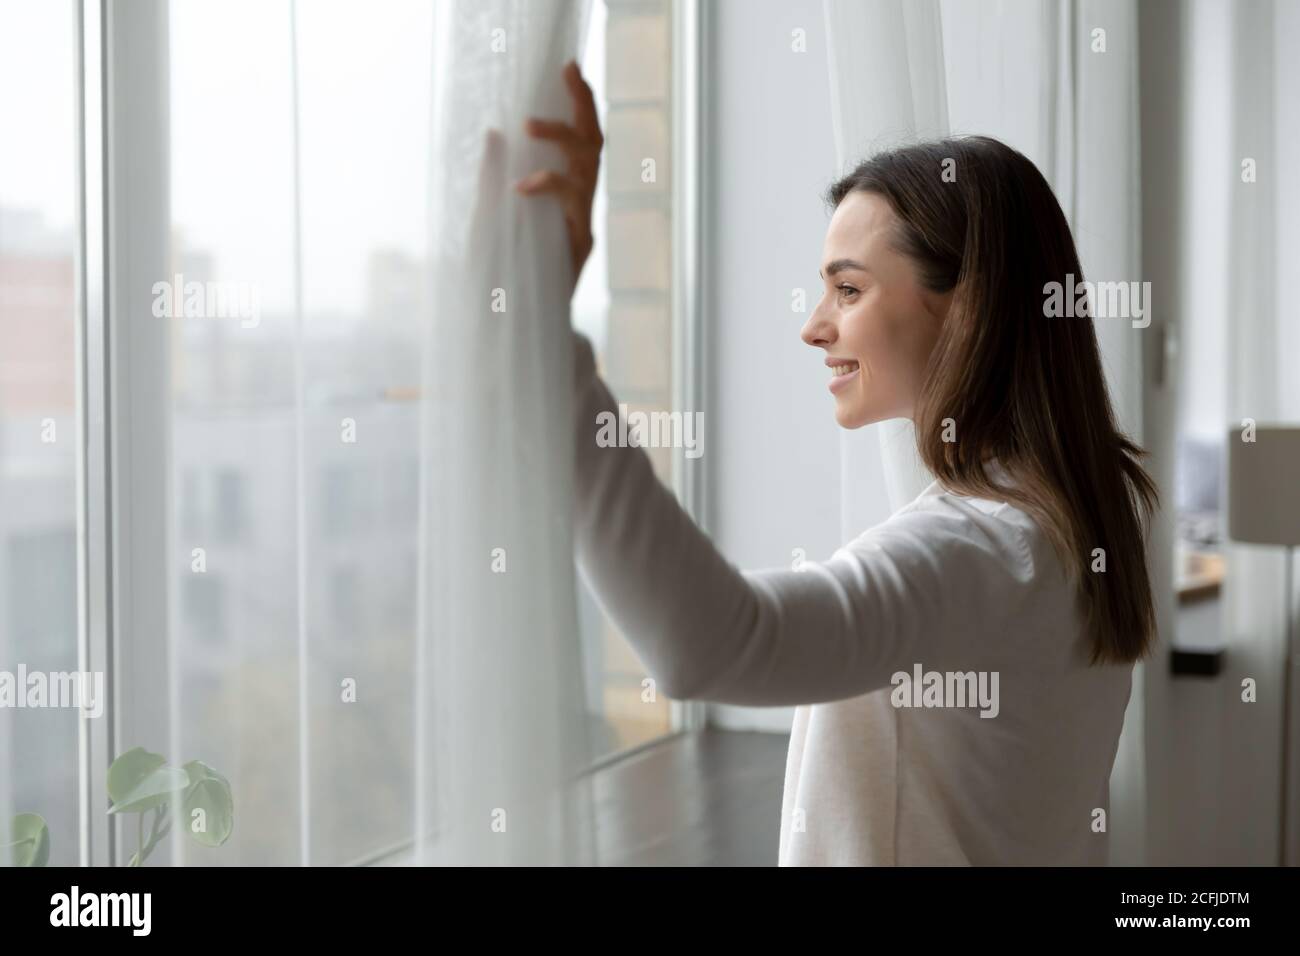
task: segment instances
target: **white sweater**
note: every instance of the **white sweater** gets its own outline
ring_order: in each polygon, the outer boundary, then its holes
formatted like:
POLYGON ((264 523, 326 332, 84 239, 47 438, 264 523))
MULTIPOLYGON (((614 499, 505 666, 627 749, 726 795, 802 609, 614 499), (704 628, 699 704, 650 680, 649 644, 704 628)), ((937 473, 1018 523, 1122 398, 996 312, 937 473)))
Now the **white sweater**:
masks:
POLYGON ((1132 666, 1091 666, 1074 591, 1046 536, 1025 512, 1007 503, 958 496, 934 484, 913 502, 820 562, 808 562, 799 570, 737 571, 660 485, 642 448, 598 446, 597 413, 619 409, 595 371, 590 344, 576 332, 576 545, 580 567, 606 611, 629 639, 661 691, 672 697, 745 705, 796 705, 785 778, 778 861, 783 865, 1103 864, 1107 861, 1108 782, 1131 685, 1132 666), (896 673, 982 674, 988 706, 950 696, 946 706, 926 706, 921 684, 895 682, 896 673))

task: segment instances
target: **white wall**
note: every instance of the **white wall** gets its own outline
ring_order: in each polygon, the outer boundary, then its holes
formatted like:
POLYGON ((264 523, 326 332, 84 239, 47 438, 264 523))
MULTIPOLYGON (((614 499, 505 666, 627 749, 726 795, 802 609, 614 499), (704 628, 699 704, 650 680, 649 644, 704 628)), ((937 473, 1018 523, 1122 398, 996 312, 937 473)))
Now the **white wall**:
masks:
MULTIPOLYGON (((793 548, 803 548, 809 560, 827 559, 840 544, 840 445, 822 352, 803 345, 798 334, 808 315, 791 312, 792 290, 804 288, 810 312, 820 296, 821 247, 829 217, 820 196, 836 174, 821 0, 709 0, 704 73, 706 112, 703 142, 706 167, 702 213, 706 218, 705 255, 706 397, 713 440, 707 457, 709 496, 705 523, 724 553, 743 569, 791 564, 793 548), (806 53, 792 51, 793 30, 806 30, 806 53)), ((710 719, 721 726, 789 730, 791 710, 710 706, 710 719)))

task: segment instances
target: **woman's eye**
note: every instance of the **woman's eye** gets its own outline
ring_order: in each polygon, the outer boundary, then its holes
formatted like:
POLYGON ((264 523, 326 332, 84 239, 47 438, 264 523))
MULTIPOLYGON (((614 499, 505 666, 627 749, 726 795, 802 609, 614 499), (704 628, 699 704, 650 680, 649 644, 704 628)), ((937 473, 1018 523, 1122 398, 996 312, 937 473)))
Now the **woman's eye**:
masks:
POLYGON ((858 290, 846 284, 843 284, 836 287, 843 295, 857 294, 858 290))

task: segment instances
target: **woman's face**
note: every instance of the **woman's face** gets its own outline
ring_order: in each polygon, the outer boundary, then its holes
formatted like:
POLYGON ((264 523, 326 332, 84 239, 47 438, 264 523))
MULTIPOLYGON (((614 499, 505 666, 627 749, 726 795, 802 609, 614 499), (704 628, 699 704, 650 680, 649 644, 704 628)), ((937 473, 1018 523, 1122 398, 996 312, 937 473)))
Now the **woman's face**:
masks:
POLYGON ((887 200, 876 194, 854 190, 845 197, 834 212, 825 237, 821 272, 824 282, 824 294, 801 332, 802 341, 823 350, 832 376, 829 387, 835 398, 837 423, 845 428, 856 428, 890 418, 911 418, 925 368, 953 294, 935 293, 922 287, 913 261, 892 247, 893 230, 898 220, 887 200))

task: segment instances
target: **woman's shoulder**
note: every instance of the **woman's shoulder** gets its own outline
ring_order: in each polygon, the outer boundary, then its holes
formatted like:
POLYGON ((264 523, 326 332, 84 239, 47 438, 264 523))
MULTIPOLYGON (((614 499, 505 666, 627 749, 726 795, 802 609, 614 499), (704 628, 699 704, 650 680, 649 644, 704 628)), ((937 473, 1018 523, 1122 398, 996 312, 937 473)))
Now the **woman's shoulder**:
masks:
POLYGON ((914 500, 881 524, 869 530, 853 543, 867 548, 880 548, 900 554, 968 569, 974 566, 991 566, 999 577, 1008 577, 1022 584, 1038 581, 1045 572, 1059 573, 1060 568, 1045 534, 1032 516, 1011 500, 963 495, 934 482, 914 500))
POLYGON ((1016 485, 1016 479, 1000 462, 993 460, 986 464, 986 474, 993 485, 1007 490, 1008 494, 974 495, 964 493, 946 486, 939 480, 932 481, 912 502, 896 513, 895 518, 911 512, 928 515, 972 520, 992 530, 998 530, 1025 538, 1037 545, 1046 544, 1047 537, 1037 520, 1015 500, 1011 493, 1016 485))

